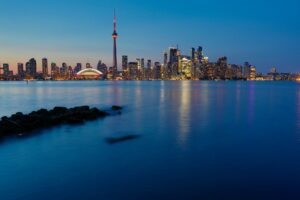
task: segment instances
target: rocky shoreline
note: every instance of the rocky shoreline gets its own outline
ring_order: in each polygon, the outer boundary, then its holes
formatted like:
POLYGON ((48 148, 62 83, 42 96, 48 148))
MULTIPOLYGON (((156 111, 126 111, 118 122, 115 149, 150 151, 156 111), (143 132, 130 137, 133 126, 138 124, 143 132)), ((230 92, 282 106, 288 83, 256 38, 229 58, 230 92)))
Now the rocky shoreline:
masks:
POLYGON ((1 118, 0 125, 0 138, 6 136, 21 135, 28 134, 33 131, 48 128, 54 127, 59 125, 70 124, 83 124, 84 122, 94 120, 99 118, 103 118, 110 115, 114 112, 118 114, 121 114, 122 107, 118 106, 112 106, 110 111, 103 111, 96 108, 91 108, 88 106, 81 106, 79 107, 70 108, 62 107, 56 107, 51 110, 43 109, 37 110, 39 111, 34 111, 29 114, 24 114, 20 112, 16 113, 9 117, 5 116, 1 118))

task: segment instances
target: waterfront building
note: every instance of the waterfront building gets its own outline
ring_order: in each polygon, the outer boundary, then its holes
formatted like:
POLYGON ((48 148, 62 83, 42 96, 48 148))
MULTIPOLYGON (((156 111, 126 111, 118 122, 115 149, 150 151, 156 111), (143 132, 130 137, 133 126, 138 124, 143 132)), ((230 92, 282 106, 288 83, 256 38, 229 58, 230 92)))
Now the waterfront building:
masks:
POLYGON ((166 52, 165 51, 163 56, 164 58, 164 63, 163 61, 164 66, 167 66, 168 62, 168 53, 166 52))
POLYGON ((82 64, 81 63, 77 63, 74 69, 74 72, 77 73, 82 70, 82 64))
POLYGON ((170 47, 169 50, 169 63, 172 64, 177 63, 178 61, 178 49, 173 47, 170 47))
POLYGON ((241 65, 237 65, 237 69, 236 74, 238 80, 244 79, 243 78, 243 67, 241 65))
POLYGON ((225 74, 225 78, 226 80, 230 80, 234 79, 235 67, 234 65, 228 64, 226 70, 225 74))
POLYGON ((140 58, 136 58, 136 61, 138 66, 138 70, 142 69, 141 68, 141 59, 140 58))
POLYGON ((141 67, 142 69, 145 68, 145 62, 144 58, 141 58, 141 67))
POLYGON ((62 63, 62 66, 60 71, 60 75, 62 76, 66 76, 67 74, 68 68, 67 63, 63 62, 65 63, 62 63))
POLYGON ((208 80, 212 80, 215 79, 215 72, 216 64, 214 63, 209 63, 205 65, 204 72, 204 79, 208 80))
POLYGON ((86 69, 92 68, 92 67, 90 63, 86 63, 86 69))
POLYGON ((48 59, 47 58, 43 58, 42 61, 42 71, 43 77, 47 77, 48 75, 48 59))
POLYGON ((195 53, 194 58, 195 60, 196 58, 196 63, 201 63, 203 58, 203 49, 200 45, 195 53))
POLYGON ((138 63, 136 62, 129 62, 129 79, 132 80, 137 80, 138 78, 138 63))
POLYGON ((154 66, 153 72, 154 70, 153 74, 153 78, 157 80, 161 79, 161 64, 159 62, 156 62, 155 61, 154 66))
POLYGON ((271 67, 270 73, 274 73, 273 74, 277 73, 277 70, 274 66, 272 69, 271 67))
POLYGON ((83 70, 82 70, 76 74, 76 79, 83 80, 94 80, 102 78, 103 74, 103 73, 98 70, 91 68, 87 68, 83 70))
POLYGON ((9 69, 9 64, 8 63, 4 63, 3 66, 3 74, 5 78, 8 78, 10 70, 9 69))
POLYGON ((140 65, 139 76, 139 80, 144 80, 145 78, 145 59, 143 58, 140 59, 140 63, 141 67, 140 65))
POLYGON ((152 66, 150 65, 152 65, 152 61, 150 60, 151 59, 147 60, 147 63, 145 71, 145 79, 148 80, 152 79, 152 74, 151 76, 152 72, 151 74, 152 70, 152 66))
POLYGON ((209 63, 209 57, 205 56, 203 56, 202 63, 207 64, 205 63, 209 63))
POLYGON ((178 70, 182 77, 180 78, 185 79, 191 79, 192 77, 192 71, 193 63, 191 59, 187 56, 180 56, 179 59, 178 66, 178 70))
POLYGON ((128 80, 129 79, 129 75, 128 62, 128 57, 127 55, 123 55, 122 58, 122 76, 124 80, 128 80))
POLYGON ((128 56, 127 55, 123 55, 122 58, 122 69, 123 71, 127 71, 128 69, 128 56))
POLYGON ((192 62, 193 62, 197 61, 195 59, 195 48, 192 48, 191 51, 191 58, 192 62))
POLYGON ((100 59, 97 65, 97 70, 103 73, 103 74, 105 77, 108 72, 108 70, 106 65, 107 64, 103 63, 100 59))
POLYGON ((150 69, 151 69, 152 65, 152 61, 150 59, 148 60, 147 61, 147 68, 150 69))
POLYGON ((250 68, 250 80, 256 80, 256 75, 257 75, 256 71, 256 67, 252 66, 250 68))
POLYGON ((251 64, 250 66, 249 62, 245 62, 244 67, 244 79, 249 80, 250 78, 250 74, 251 64))
POLYGON ((55 64, 57 63, 52 62, 51 65, 51 78, 55 80, 59 75, 59 67, 55 64))
POLYGON ((68 80, 72 80, 75 74, 74 75, 74 71, 71 65, 70 67, 69 65, 67 73, 67 78, 68 80))
POLYGON ((18 68, 17 66, 18 70, 18 75, 19 79, 24 79, 25 78, 24 65, 23 63, 19 63, 17 64, 18 68))
POLYGON ((215 73, 216 79, 218 79, 225 80, 225 76, 227 67, 227 57, 222 57, 218 59, 217 63, 217 67, 215 73))
POLYGON ((35 78, 37 74, 37 63, 35 59, 33 58, 32 57, 29 61, 28 63, 27 61, 25 68, 26 66, 26 76, 29 78, 35 78))

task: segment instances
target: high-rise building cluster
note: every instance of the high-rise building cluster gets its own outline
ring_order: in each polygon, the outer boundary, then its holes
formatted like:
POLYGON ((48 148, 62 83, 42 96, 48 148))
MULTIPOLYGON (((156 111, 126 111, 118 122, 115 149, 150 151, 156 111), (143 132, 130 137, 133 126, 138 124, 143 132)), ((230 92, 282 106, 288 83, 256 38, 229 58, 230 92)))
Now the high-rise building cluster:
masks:
POLYGON ((299 76, 295 74, 277 73, 272 76, 269 74, 264 76, 264 75, 257 73, 257 68, 246 61, 244 65, 230 64, 229 65, 227 57, 221 57, 215 62, 211 62, 207 56, 203 53, 203 49, 200 45, 198 48, 192 48, 189 55, 183 55, 178 47, 171 47, 163 53, 163 63, 157 62, 152 63, 152 60, 147 60, 146 66, 144 63, 144 58, 137 58, 136 61, 130 62, 128 60, 128 56, 124 55, 122 58, 122 69, 120 77, 125 80, 293 80, 299 76))
POLYGON ((100 60, 97 65, 97 69, 94 69, 90 63, 86 63, 84 70, 82 64, 78 63, 73 67, 64 62, 59 66, 53 62, 49 65, 47 57, 42 59, 42 71, 37 73, 37 63, 34 58, 30 59, 26 64, 20 63, 17 64, 17 76, 10 69, 9 64, 5 63, 0 67, 0 80, 22 80, 26 79, 53 80, 74 80, 91 79, 114 80, 300 80, 300 74, 278 73, 276 68, 272 68, 269 74, 265 75, 257 73, 256 67, 247 62, 243 65, 229 64, 227 57, 221 57, 215 62, 211 62, 204 52, 202 47, 195 48, 191 48, 189 55, 183 55, 178 47, 169 47, 163 54, 163 62, 152 62, 152 59, 137 58, 133 61, 129 61, 129 57, 126 55, 122 56, 122 69, 118 71, 117 42, 118 35, 116 15, 114 12, 113 29, 113 64, 109 68, 100 60))

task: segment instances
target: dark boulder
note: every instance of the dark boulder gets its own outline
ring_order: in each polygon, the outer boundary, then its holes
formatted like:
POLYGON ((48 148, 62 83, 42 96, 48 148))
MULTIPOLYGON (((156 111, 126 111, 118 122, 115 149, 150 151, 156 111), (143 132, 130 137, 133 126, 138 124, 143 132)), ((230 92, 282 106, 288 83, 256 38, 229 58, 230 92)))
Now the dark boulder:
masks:
POLYGON ((63 114, 69 111, 68 110, 66 107, 55 107, 54 109, 49 112, 53 115, 56 115, 63 114))
POLYGON ((114 105, 113 107, 112 105, 112 110, 117 111, 115 110, 120 110, 124 109, 120 106, 118 106, 114 105))
POLYGON ((106 138, 106 142, 109 144, 114 144, 122 142, 124 142, 136 139, 140 137, 139 135, 124 135, 126 136, 114 137, 110 137, 106 138))
POLYGON ((19 112, 15 114, 14 113, 11 117, 11 120, 15 121, 22 120, 24 118, 24 114, 20 112, 19 112))

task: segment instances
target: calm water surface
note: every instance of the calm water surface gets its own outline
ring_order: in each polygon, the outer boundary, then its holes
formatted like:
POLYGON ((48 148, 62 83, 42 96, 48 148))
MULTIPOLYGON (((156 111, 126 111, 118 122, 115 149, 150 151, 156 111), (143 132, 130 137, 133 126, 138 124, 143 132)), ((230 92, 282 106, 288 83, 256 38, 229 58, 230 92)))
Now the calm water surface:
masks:
POLYGON ((32 82, 27 85, 23 82, 0 82, 0 116, 9 115, 19 111, 27 113, 40 108, 51 108, 55 106, 68 106, 88 105, 106 109, 113 104, 126 106, 122 115, 90 122, 80 126, 62 126, 43 131, 31 137, 0 141, 0 200, 23 199, 37 200, 84 199, 121 200, 128 199, 300 199, 300 84, 290 82, 164 82, 148 81, 150 82, 32 82), (139 139, 113 145, 106 144, 105 138, 120 133, 140 134, 139 139))

